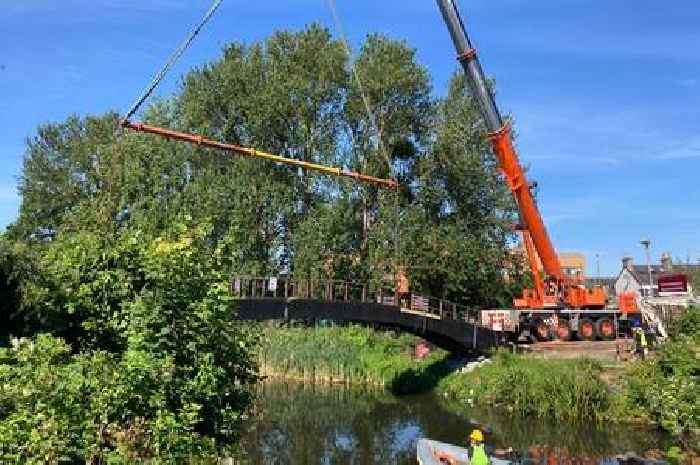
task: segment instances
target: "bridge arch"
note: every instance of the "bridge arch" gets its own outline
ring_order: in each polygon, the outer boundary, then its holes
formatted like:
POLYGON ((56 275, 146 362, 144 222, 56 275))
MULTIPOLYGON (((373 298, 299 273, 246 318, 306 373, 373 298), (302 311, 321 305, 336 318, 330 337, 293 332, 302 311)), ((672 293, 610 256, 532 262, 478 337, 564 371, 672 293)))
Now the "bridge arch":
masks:
POLYGON ((351 322, 385 326, 399 329, 422 337, 450 350, 483 352, 503 343, 502 333, 493 331, 470 322, 444 318, 424 312, 419 312, 397 306, 371 302, 334 301, 294 298, 268 298, 264 299, 246 298, 238 298, 236 319, 247 321, 298 320, 330 320, 338 322, 351 322))

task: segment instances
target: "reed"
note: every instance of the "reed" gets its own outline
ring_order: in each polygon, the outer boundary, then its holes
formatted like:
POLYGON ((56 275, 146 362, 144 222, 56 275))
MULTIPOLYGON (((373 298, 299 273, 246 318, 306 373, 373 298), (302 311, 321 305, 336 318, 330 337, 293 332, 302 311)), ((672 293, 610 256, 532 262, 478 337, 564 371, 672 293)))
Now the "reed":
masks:
POLYGON ((439 386, 440 391, 448 397, 461 402, 466 406, 473 405, 490 406, 503 409, 518 415, 569 421, 593 421, 598 422, 606 419, 613 401, 608 387, 600 378, 602 367, 597 363, 588 359, 574 360, 544 360, 498 352, 494 357, 492 362, 470 373, 455 373, 442 380, 439 386))
POLYGON ((260 371, 263 376, 292 379, 310 383, 376 386, 402 392, 414 392, 431 384, 422 377, 430 375, 435 363, 443 359, 447 354, 439 349, 424 360, 416 360, 412 357, 414 344, 421 339, 411 335, 382 331, 355 325, 336 327, 264 327, 262 340, 258 353, 260 371), (410 385, 407 389, 402 383, 410 385))

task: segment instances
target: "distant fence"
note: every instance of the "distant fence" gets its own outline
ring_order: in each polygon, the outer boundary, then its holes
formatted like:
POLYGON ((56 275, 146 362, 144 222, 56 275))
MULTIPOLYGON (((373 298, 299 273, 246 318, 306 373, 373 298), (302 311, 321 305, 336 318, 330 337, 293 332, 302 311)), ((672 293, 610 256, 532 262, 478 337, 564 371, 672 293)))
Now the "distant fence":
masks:
POLYGON ((655 315, 662 323, 667 330, 671 328, 675 322, 685 314, 689 309, 691 307, 698 304, 695 300, 687 298, 671 298, 657 297, 655 298, 648 298, 644 300, 645 304, 651 307, 655 315))

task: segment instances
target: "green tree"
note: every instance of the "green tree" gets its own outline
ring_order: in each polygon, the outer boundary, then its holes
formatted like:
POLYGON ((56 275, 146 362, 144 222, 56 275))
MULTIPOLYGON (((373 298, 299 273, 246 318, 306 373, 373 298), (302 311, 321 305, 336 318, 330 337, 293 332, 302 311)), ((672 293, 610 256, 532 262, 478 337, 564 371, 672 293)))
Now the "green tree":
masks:
POLYGON ((0 237, 0 328, 0 346, 7 345, 9 335, 18 330, 15 314, 17 315, 20 305, 20 296, 18 278, 18 254, 13 243, 3 234, 0 237))
MULTIPOLYGON (((81 355, 68 359, 69 346, 60 349, 61 357, 38 360, 33 368, 34 358, 15 353, 0 368, 12 402, 4 410, 0 408, 0 433, 15 441, 41 427, 40 418, 56 420, 57 431, 46 433, 58 441, 54 453, 65 445, 78 454, 86 454, 96 447, 110 454, 118 449, 117 442, 105 439, 106 429, 125 432, 140 424, 146 435, 157 435, 161 428, 174 428, 172 442, 168 442, 167 434, 158 440, 168 447, 192 440, 187 434, 197 434, 211 443, 226 444, 237 437, 241 421, 251 405, 250 385, 257 380, 255 360, 253 354, 257 339, 252 329, 240 326, 233 319, 234 306, 228 288, 228 274, 222 271, 222 250, 210 248, 211 224, 203 222, 193 227, 186 218, 158 236, 127 228, 107 237, 88 231, 60 231, 52 241, 41 245, 33 279, 23 282, 23 304, 27 313, 39 315, 44 329, 64 337, 81 355), (36 388, 31 398, 20 389, 21 383, 42 384, 31 376, 54 371, 60 375, 53 382, 36 388), (79 374, 68 385, 59 381, 62 372, 79 374), (52 399, 66 395, 64 400, 52 399)), ((27 344, 29 348, 45 343, 49 352, 54 343, 40 338, 27 344)), ((153 444, 146 452, 156 454, 153 444)), ((190 452, 197 452, 193 442, 190 452)))
MULTIPOLYGON (((326 29, 313 25, 298 33, 278 32, 265 41, 248 47, 236 44, 226 47, 223 58, 188 74, 177 104, 182 108, 183 126, 222 139, 294 158, 334 165, 338 163, 336 150, 344 90, 347 82, 346 61, 340 42, 333 40, 326 29)), ((197 192, 211 200, 210 208, 205 208, 212 216, 227 220, 219 227, 231 248, 232 266, 240 272, 269 273, 290 265, 292 237, 299 222, 318 200, 318 194, 326 180, 318 177, 306 176, 296 170, 255 160, 233 158, 226 161, 218 174, 206 170, 201 178, 202 186, 197 192)), ((222 154, 210 154, 211 158, 222 159, 222 154)))
POLYGON ((382 177, 397 176, 402 186, 398 196, 373 186, 342 182, 261 161, 246 159, 137 134, 123 134, 114 140, 115 117, 76 119, 42 128, 28 149, 22 183, 26 198, 17 228, 27 237, 36 232, 55 232, 64 224, 75 230, 114 231, 121 227, 135 227, 158 235, 178 216, 189 215, 194 222, 208 220, 213 226, 211 244, 224 247, 224 267, 232 273, 271 274, 286 270, 300 275, 319 274, 340 279, 379 280, 394 275, 398 265, 407 265, 413 289, 477 305, 509 300, 503 269, 518 277, 522 270, 507 252, 513 209, 511 198, 498 178, 475 107, 460 76, 455 77, 446 100, 434 100, 429 75, 410 46, 380 35, 370 35, 359 50, 354 65, 359 81, 351 74, 343 45, 322 28, 314 24, 299 32, 279 32, 260 43, 227 45, 221 58, 188 73, 177 96, 149 107, 145 120, 301 159, 343 167, 382 177), (54 185, 61 194, 54 199, 42 188, 54 185), (32 216, 36 209, 52 214, 32 216))
POLYGON ((19 185, 19 190, 22 200, 19 219, 12 231, 23 237, 34 235, 41 237, 53 234, 60 226, 66 214, 83 201, 93 200, 99 195, 111 189, 119 177, 114 171, 119 165, 112 149, 117 121, 117 114, 109 114, 103 117, 89 117, 82 119, 72 115, 63 123, 42 125, 38 130, 36 136, 28 140, 19 185))

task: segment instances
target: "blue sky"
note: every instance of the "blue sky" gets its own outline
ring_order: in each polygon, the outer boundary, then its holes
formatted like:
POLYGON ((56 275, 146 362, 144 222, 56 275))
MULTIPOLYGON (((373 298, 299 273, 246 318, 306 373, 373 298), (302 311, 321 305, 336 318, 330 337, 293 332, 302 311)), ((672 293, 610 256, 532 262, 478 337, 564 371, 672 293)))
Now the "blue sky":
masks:
MULTIPOLYGON (((540 186, 540 207, 557 249, 584 252, 588 257, 591 274, 595 269, 595 253, 600 254, 603 273, 617 273, 621 255, 629 254, 643 262, 639 238, 650 236, 655 261, 664 250, 676 257, 700 259, 700 7, 697 0, 652 1, 606 0, 460 0, 459 4, 475 40, 487 73, 497 79, 500 108, 516 118, 521 156, 540 186)), ((73 112, 82 115, 127 107, 210 3, 204 0, 25 0, 0 5, 0 96, 0 229, 15 219, 17 212, 16 178, 20 172, 24 141, 43 122, 61 120, 73 112)), ((457 67, 452 46, 434 0, 336 0, 344 28, 355 45, 369 32, 380 31, 410 43, 433 75, 436 96, 444 94, 448 78, 457 67)), ((228 40, 259 40, 279 28, 297 29, 314 20, 333 26, 326 0, 257 1, 225 0, 222 8, 159 90, 161 96, 173 91, 185 70, 215 57, 228 40)))

